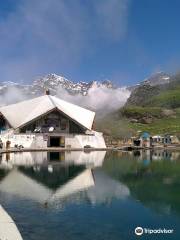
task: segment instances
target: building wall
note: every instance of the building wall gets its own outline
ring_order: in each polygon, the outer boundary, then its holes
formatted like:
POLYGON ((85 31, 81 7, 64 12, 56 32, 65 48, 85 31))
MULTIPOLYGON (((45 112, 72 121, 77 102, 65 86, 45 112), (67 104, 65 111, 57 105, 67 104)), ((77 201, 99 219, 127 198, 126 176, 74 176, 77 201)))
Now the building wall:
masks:
POLYGON ((104 148, 106 147, 104 139, 102 133, 96 132, 94 132, 94 135, 81 135, 67 136, 65 139, 65 143, 66 147, 71 146, 71 147, 80 148, 78 147, 83 148, 85 146, 90 146, 96 148, 96 147, 100 148, 104 148))
POLYGON ((93 135, 77 134, 43 134, 39 133, 35 134, 14 134, 12 133, 4 135, 5 136, 1 135, 1 137, 3 144, 3 148, 6 148, 7 142, 8 141, 10 141, 10 147, 15 147, 15 145, 21 146, 19 145, 21 145, 25 148, 46 148, 48 145, 48 140, 50 136, 64 136, 65 138, 65 147, 68 148, 83 148, 88 145, 88 146, 96 148, 104 148, 106 147, 104 139, 102 133, 97 132, 93 132, 93 135))

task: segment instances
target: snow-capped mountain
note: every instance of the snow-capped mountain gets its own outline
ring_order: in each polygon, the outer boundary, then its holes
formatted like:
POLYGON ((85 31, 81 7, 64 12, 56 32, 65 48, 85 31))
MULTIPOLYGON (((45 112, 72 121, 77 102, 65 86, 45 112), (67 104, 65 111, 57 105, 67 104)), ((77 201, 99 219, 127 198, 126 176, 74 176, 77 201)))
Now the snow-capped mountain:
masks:
MULTIPOLYGON (((58 89, 62 88, 64 89, 69 93, 73 95, 80 94, 84 96, 88 95, 88 91, 94 87, 99 88, 107 88, 114 89, 116 88, 111 81, 107 80, 101 81, 103 82, 96 81, 92 81, 88 83, 86 82, 78 82, 76 83, 67 79, 64 77, 54 74, 49 74, 45 76, 37 78, 38 79, 34 80, 32 84, 28 85, 12 82, 4 82, 0 83, 0 94, 1 96, 7 93, 9 89, 13 89, 14 86, 17 89, 22 91, 22 93, 28 97, 33 97, 41 95, 45 92, 46 89, 49 89, 51 94, 54 95, 57 93, 58 89)), ((163 72, 159 72, 152 75, 148 78, 136 85, 128 87, 128 90, 132 91, 134 89, 140 85, 148 84, 152 86, 164 84, 169 83, 171 79, 170 75, 163 72)))
POLYGON ((156 86, 161 85, 167 84, 171 82, 172 80, 172 76, 164 72, 157 72, 151 75, 151 76, 147 78, 135 85, 127 87, 128 90, 131 91, 135 90, 135 89, 144 85, 156 86))
POLYGON ((171 76, 168 74, 164 72, 158 72, 154 74, 153 74, 148 78, 141 82, 140 84, 150 84, 148 85, 153 86, 165 84, 169 83, 171 80, 171 76))
POLYGON ((127 100, 130 95, 130 93, 133 94, 134 90, 144 86, 153 86, 160 85, 168 83, 172 80, 172 76, 162 72, 160 72, 153 75, 136 85, 129 87, 119 88, 121 87, 115 87, 112 82, 108 80, 102 81, 81 82, 74 82, 69 80, 64 77, 54 74, 49 74, 43 77, 40 77, 33 81, 32 84, 27 85, 13 82, 0 82, 0 106, 10 104, 30 98, 36 97, 44 94, 47 89, 49 90, 51 95, 57 95, 63 99, 87 107, 94 107, 94 109, 98 109, 96 105, 101 106, 110 105, 112 109, 114 105, 118 107, 123 105, 127 100), (89 97, 85 99, 81 97, 87 96, 89 97))
POLYGON ((50 90, 51 95, 55 95, 57 93, 58 89, 62 88, 66 90, 69 93, 73 95, 80 94, 84 96, 88 94, 89 89, 90 89, 94 87, 102 88, 100 87, 109 88, 114 88, 114 87, 111 81, 107 80, 100 82, 96 81, 92 81, 88 83, 86 82, 80 82, 76 83, 67 79, 64 77, 54 74, 49 74, 43 77, 40 77, 33 81, 34 82, 30 85, 26 85, 13 82, 4 82, 0 83, 0 94, 1 96, 5 95, 8 91, 13 89, 14 88, 18 89, 18 90, 22 91, 22 93, 28 97, 33 97, 41 95, 45 92, 46 88, 50 90))

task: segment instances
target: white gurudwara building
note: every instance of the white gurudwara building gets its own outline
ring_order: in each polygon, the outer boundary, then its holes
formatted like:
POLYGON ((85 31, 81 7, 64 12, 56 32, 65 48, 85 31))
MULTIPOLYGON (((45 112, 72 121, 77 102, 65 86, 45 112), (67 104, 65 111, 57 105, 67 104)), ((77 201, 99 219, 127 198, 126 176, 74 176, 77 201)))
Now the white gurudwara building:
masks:
POLYGON ((0 108, 0 128, 1 132, 0 137, 3 144, 3 148, 12 148, 20 146, 26 148, 36 148, 34 149, 53 147, 70 148, 106 148, 105 142, 102 133, 93 130, 93 125, 95 116, 95 112, 86 109, 60 99, 54 96, 49 95, 47 91, 47 94, 33 99, 6 106, 0 108))

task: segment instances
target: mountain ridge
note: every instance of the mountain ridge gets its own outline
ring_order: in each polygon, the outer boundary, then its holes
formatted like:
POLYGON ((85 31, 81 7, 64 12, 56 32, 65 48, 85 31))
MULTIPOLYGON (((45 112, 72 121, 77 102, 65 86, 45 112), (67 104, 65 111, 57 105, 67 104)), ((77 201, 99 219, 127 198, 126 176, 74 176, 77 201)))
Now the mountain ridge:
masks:
POLYGON ((62 76, 52 73, 36 79, 31 83, 33 84, 22 84, 10 81, 0 83, 0 95, 1 95, 5 94, 8 89, 11 88, 15 87, 20 90, 22 90, 27 96, 31 95, 29 96, 35 97, 43 94, 45 90, 45 89, 49 89, 52 95, 55 95, 60 87, 66 90, 68 93, 73 94, 81 94, 85 97, 87 95, 89 90, 93 87, 96 87, 115 88, 114 84, 109 80, 96 81, 86 82, 81 81, 76 83, 62 76))

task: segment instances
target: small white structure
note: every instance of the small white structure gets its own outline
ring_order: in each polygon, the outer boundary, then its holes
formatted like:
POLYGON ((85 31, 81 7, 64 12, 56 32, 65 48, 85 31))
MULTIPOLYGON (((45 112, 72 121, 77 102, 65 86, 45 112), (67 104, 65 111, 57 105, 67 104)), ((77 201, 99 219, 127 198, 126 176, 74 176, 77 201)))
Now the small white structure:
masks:
POLYGON ((153 143, 162 143, 164 138, 160 135, 154 135, 156 136, 152 136, 153 143))
POLYGON ((92 147, 93 148, 106 148, 105 142, 102 133, 94 131, 93 127, 95 112, 86 109, 73 104, 69 103, 54 96, 47 95, 36 98, 0 108, 0 121, 1 139, 4 147, 8 148, 11 147, 23 146, 25 148, 42 148, 53 147, 76 148, 92 147))

